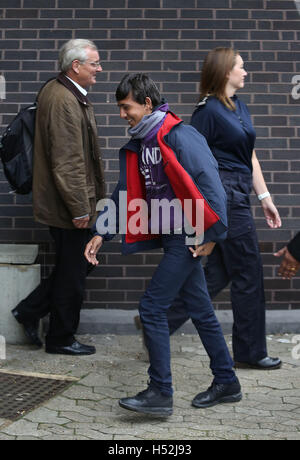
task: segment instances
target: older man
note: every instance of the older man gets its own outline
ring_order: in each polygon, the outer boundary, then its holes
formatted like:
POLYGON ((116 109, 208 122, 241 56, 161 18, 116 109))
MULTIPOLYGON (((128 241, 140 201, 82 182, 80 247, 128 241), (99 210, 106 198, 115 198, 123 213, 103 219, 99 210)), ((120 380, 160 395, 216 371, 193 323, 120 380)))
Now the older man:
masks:
POLYGON ((90 228, 95 222, 97 201, 104 197, 104 181, 99 147, 97 141, 97 131, 93 108, 87 98, 87 88, 96 83, 97 73, 102 71, 99 54, 93 42, 86 40, 71 40, 62 47, 59 57, 60 74, 43 88, 38 99, 34 156, 33 189, 33 207, 35 220, 49 226, 50 233, 55 243, 56 253, 55 266, 51 276, 13 310, 14 317, 25 326, 25 331, 33 343, 41 345, 37 332, 38 320, 50 312, 50 323, 46 341, 46 352, 63 354, 82 355, 95 353, 95 348, 81 344, 74 338, 79 322, 81 305, 83 300, 85 280, 87 272, 87 263, 83 255, 85 246, 90 236, 90 228))

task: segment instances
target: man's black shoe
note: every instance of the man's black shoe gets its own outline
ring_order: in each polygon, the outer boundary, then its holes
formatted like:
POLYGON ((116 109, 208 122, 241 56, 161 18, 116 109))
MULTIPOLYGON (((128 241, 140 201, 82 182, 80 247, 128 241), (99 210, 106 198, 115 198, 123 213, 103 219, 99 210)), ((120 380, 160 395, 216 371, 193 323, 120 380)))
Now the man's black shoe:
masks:
POLYGON ((40 348, 43 344, 38 335, 39 320, 28 321, 24 321, 20 318, 20 314, 16 308, 12 310, 12 313, 16 320, 24 327, 24 331, 31 344, 35 345, 40 348))
POLYGON ((119 405, 123 408, 134 411, 147 414, 163 416, 168 416, 172 415, 173 411, 173 400, 172 396, 163 395, 159 390, 153 387, 149 386, 147 389, 137 394, 136 396, 127 398, 123 398, 119 401, 119 405))
POLYGON ((199 408, 204 408, 213 406, 222 403, 234 403, 240 401, 242 398, 241 387, 238 379, 236 382, 229 384, 222 384, 214 383, 209 387, 207 391, 200 393, 196 396, 192 402, 192 406, 199 408))
POLYGON ((74 341, 71 345, 67 346, 62 346, 48 345, 46 344, 45 350, 47 353, 54 354, 61 354, 78 356, 87 355, 91 355, 96 353, 96 350, 94 346, 85 345, 78 342, 79 341, 74 341))
POLYGON ((268 356, 260 360, 255 363, 239 362, 235 362, 235 368, 249 368, 263 370, 273 370, 281 368, 282 364, 282 361, 278 358, 272 358, 268 356))

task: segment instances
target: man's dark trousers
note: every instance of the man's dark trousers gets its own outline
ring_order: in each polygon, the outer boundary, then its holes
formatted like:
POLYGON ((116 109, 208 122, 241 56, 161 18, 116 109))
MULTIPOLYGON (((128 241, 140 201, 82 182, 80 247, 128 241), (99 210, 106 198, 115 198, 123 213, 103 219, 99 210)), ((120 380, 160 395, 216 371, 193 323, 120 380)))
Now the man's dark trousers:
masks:
POLYGON ((236 376, 232 369, 233 365, 221 328, 216 318, 208 293, 200 258, 194 258, 185 242, 185 235, 163 235, 162 239, 164 251, 164 255, 151 280, 140 302, 139 312, 143 326, 147 348, 149 353, 150 363, 149 373, 151 384, 155 386, 163 393, 167 395, 172 395, 172 384, 170 362, 170 341, 167 317, 167 311, 178 294, 183 299, 184 305, 196 328, 203 344, 210 358, 210 366, 216 383, 228 384, 236 381, 236 376))
POLYGON ((49 278, 42 280, 41 284, 25 299, 17 305, 20 321, 32 321, 40 319, 50 313, 50 318, 49 329, 46 338, 46 345, 67 346, 72 344, 75 340, 74 336, 78 328, 80 317, 80 310, 84 298, 85 282, 86 276, 92 267, 87 262, 84 256, 85 247, 91 236, 90 229, 64 229, 50 226, 49 230, 55 244, 56 255, 55 266, 49 278))

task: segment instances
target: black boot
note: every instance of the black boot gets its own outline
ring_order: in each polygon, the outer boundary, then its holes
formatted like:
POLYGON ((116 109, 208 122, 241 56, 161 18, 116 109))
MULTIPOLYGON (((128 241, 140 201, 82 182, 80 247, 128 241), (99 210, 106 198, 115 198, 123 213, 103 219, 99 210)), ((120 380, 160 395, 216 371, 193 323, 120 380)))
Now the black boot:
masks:
POLYGON ((242 398, 241 387, 238 379, 236 382, 229 384, 222 384, 214 383, 209 387, 207 391, 200 393, 196 396, 192 402, 193 407, 201 408, 210 407, 222 403, 232 403, 240 401, 242 398))
POLYGON ((24 331, 31 344, 35 345, 40 348, 43 344, 38 335, 39 320, 25 321, 21 318, 17 308, 16 308, 12 310, 12 313, 16 320, 24 327, 24 331))
POLYGON ((137 394, 136 396, 127 398, 123 398, 119 401, 119 405, 123 408, 134 411, 142 413, 163 416, 168 416, 172 415, 173 411, 173 400, 172 396, 168 396, 161 393, 159 390, 152 386, 149 386, 147 389, 137 394))

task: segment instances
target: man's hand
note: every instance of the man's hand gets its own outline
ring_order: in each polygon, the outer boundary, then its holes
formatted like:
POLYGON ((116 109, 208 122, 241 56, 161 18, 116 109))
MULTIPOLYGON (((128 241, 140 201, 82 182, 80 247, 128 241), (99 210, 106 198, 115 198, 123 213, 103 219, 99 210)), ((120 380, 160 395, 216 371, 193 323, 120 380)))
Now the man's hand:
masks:
POLYGON ((275 252, 274 256, 279 257, 284 257, 279 268, 278 273, 283 279, 291 279, 296 273, 299 270, 300 266, 300 262, 299 262, 291 255, 286 246, 279 250, 276 254, 275 252))
POLYGON ((85 217, 76 219, 72 219, 72 222, 75 227, 79 229, 83 229, 88 228, 90 217, 88 216, 85 217))
POLYGON ((214 242, 208 242, 208 243, 201 245, 195 245, 195 248, 189 247, 189 249, 193 255, 194 258, 201 256, 206 256, 210 255, 213 250, 216 243, 214 242))
POLYGON ((84 255, 88 262, 92 264, 93 265, 98 265, 99 261, 97 260, 96 256, 103 243, 103 239, 102 237, 97 235, 98 236, 93 237, 86 246, 85 250, 84 255))

